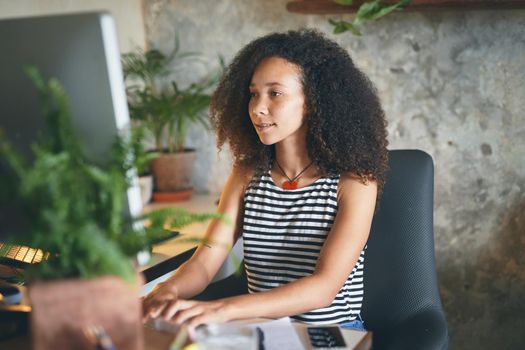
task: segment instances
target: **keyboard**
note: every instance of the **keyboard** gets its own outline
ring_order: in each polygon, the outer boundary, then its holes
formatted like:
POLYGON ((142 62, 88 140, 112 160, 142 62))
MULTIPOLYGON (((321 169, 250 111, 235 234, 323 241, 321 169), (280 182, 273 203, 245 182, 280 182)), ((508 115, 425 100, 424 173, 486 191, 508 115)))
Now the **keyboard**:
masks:
POLYGON ((49 253, 45 253, 40 249, 30 247, 21 245, 8 244, 0 242, 0 264, 6 265, 14 267, 23 269, 29 265, 38 263, 48 258, 49 253))

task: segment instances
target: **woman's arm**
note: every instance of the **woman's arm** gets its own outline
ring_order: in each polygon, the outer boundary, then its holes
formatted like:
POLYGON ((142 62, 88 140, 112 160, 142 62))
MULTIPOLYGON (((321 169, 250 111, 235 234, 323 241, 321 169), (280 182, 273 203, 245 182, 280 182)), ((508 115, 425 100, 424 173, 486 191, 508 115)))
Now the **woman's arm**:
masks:
POLYGON ((184 300, 179 301, 176 307, 177 311, 174 321, 179 323, 189 320, 192 327, 203 323, 220 322, 237 319, 264 317, 273 318, 294 315, 330 305, 352 271, 363 248, 367 241, 375 208, 377 192, 377 184, 371 181, 365 184, 355 177, 350 175, 341 176, 338 192, 338 211, 334 223, 322 249, 315 270, 313 274, 269 291, 243 295, 210 302, 203 302, 184 300))
POLYGON ((174 275, 164 282, 158 284, 152 292, 145 297, 143 303, 144 317, 156 317, 161 316, 168 319, 172 316, 174 311, 173 306, 178 298, 189 298, 198 294, 206 288, 225 260, 237 238, 242 220, 243 197, 245 188, 253 175, 248 171, 236 168, 231 173, 223 190, 217 211, 225 216, 226 220, 213 219, 207 229, 204 241, 198 246, 196 251, 190 259, 178 268, 174 275))

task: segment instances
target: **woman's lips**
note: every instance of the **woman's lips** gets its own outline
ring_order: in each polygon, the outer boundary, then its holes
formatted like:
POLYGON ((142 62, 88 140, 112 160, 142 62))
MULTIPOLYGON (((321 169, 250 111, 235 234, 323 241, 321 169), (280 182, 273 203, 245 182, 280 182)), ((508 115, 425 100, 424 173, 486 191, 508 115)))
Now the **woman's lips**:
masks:
POLYGON ((256 128, 259 132, 263 132, 267 130, 276 125, 275 123, 262 123, 258 124, 254 124, 256 128))

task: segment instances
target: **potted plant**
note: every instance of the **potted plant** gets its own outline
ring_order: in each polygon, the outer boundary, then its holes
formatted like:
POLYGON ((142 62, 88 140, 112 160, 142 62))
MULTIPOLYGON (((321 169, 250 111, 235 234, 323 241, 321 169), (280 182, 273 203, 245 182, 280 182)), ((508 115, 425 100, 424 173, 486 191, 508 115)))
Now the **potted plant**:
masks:
POLYGON ((170 236, 172 229, 192 222, 208 220, 216 214, 193 214, 180 210, 168 208, 152 212, 136 218, 125 218, 124 200, 134 165, 132 141, 124 136, 116 138, 111 160, 103 166, 93 164, 85 157, 71 126, 67 98, 59 83, 54 78, 45 83, 35 68, 27 68, 27 72, 37 87, 42 98, 47 134, 42 136, 32 145, 33 161, 26 159, 10 145, 6 135, 0 134, 0 160, 8 166, 1 179, 10 186, 8 191, 0 191, 1 199, 22 209, 26 225, 24 236, 10 237, 10 242, 40 248, 49 255, 47 259, 25 270, 32 308, 31 329, 34 349, 65 348, 86 349, 93 348, 89 336, 102 330, 111 337, 118 349, 139 349, 143 347, 139 300, 137 290, 140 280, 134 268, 133 259, 139 252, 150 248, 153 243, 170 236))
POLYGON ((150 163, 150 168, 153 174, 155 185, 155 191, 153 196, 155 201, 167 201, 190 198, 192 191, 192 171, 196 153, 194 149, 184 148, 188 129, 193 124, 199 124, 208 129, 207 117, 205 113, 212 96, 207 92, 218 82, 218 74, 211 74, 182 89, 176 81, 171 79, 174 70, 190 58, 196 58, 199 54, 180 51, 177 39, 173 52, 167 55, 156 49, 145 51, 139 50, 135 52, 124 54, 122 58, 125 79, 128 83, 127 91, 130 116, 135 123, 145 128, 153 139, 155 151, 159 153, 150 163))

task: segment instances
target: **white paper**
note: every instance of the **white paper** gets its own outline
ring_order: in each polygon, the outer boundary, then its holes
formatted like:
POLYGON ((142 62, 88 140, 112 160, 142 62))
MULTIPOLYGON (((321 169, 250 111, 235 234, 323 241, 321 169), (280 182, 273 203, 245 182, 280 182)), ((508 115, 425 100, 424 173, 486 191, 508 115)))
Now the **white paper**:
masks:
POLYGON ((254 328, 259 327, 264 334, 264 344, 265 350, 305 350, 297 333, 294 326, 292 324, 290 318, 286 317, 271 321, 254 324, 249 325, 254 328))

